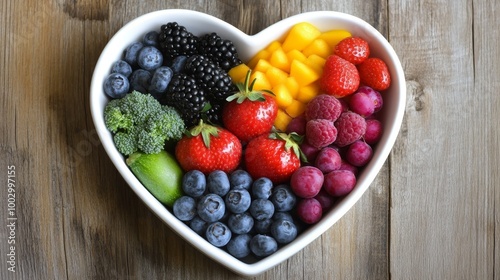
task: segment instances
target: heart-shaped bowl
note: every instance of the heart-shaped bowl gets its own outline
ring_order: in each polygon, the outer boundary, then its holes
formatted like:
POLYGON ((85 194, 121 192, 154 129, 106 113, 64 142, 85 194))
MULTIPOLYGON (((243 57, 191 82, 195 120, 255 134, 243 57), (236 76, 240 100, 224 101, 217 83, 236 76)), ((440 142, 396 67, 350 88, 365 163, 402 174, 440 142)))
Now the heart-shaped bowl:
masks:
POLYGON ((373 181, 387 158, 397 138, 404 114, 406 91, 404 73, 397 55, 386 39, 373 27, 361 19, 344 13, 328 11, 307 12, 290 17, 274 24, 254 35, 247 35, 235 27, 215 17, 195 11, 172 9, 152 12, 141 16, 129 22, 114 35, 103 50, 96 64, 91 83, 90 96, 90 105, 94 124, 103 146, 111 160, 125 180, 139 197, 154 213, 174 231, 204 254, 242 276, 255 276, 271 268, 295 254, 318 237, 333 225, 357 202, 373 181), (168 208, 157 200, 137 179, 125 163, 125 158, 116 150, 111 134, 106 127, 103 118, 103 111, 109 99, 103 91, 103 84, 106 77, 110 72, 113 63, 123 57, 123 52, 129 44, 140 40, 148 31, 160 29, 161 25, 172 21, 178 22, 196 35, 215 32, 223 38, 233 41, 242 60, 247 61, 260 50, 266 47, 271 41, 282 38, 293 25, 300 22, 310 22, 322 31, 337 29, 348 30, 352 35, 364 38, 370 44, 371 56, 380 58, 385 61, 389 69, 392 80, 390 88, 384 92, 384 106, 380 116, 384 129, 381 139, 374 148, 373 158, 358 175, 357 184, 351 193, 344 197, 316 224, 308 228, 293 241, 267 257, 246 262, 233 257, 224 250, 215 247, 193 231, 184 223, 176 218, 168 208))

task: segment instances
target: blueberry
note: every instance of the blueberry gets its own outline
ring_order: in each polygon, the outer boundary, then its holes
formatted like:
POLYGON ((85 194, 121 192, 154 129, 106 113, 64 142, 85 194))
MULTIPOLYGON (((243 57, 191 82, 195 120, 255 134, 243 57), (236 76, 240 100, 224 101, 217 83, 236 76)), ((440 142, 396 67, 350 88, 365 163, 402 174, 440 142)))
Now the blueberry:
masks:
POLYGON ((205 233, 208 226, 208 223, 196 215, 189 223, 189 226, 193 231, 202 236, 204 236, 205 233))
POLYGON ((260 199, 257 199, 253 200, 250 206, 250 212, 253 217, 257 220, 269 219, 272 218, 273 214, 274 214, 275 208, 273 204, 270 200, 260 199))
POLYGON ((225 205, 223 199, 219 196, 215 194, 207 194, 200 199, 197 206, 197 212, 200 217, 207 222, 214 222, 220 220, 224 216, 225 212, 225 205))
POLYGON ((168 67, 166 66, 161 66, 155 70, 150 81, 149 92, 154 95, 162 94, 166 92, 173 75, 173 71, 168 67))
POLYGON ((274 188, 273 192, 270 199, 274 205, 277 212, 278 211, 288 211, 292 210, 295 205, 297 200, 295 195, 291 189, 288 185, 278 185, 278 186, 274 188))
POLYGON ((150 31, 144 35, 142 42, 145 46, 153 46, 157 47, 159 46, 158 41, 159 33, 156 31, 150 31))
POLYGON ((242 234, 249 233, 252 229, 254 225, 254 221, 250 214, 246 213, 239 213, 230 215, 227 224, 232 232, 238 234, 242 234))
POLYGON ((286 219, 279 219, 277 220, 276 220, 272 223, 270 228, 271 234, 279 244, 285 244, 289 243, 295 239, 297 235, 297 228, 294 222, 286 219))
POLYGON ((269 218, 270 219, 256 220, 254 222, 254 229, 256 233, 263 234, 269 234, 270 232, 270 228, 272 224, 273 220, 269 218))
POLYGON ((179 55, 172 60, 171 67, 174 73, 179 73, 183 72, 184 68, 185 64, 186 66, 187 56, 179 55))
POLYGON ((145 93, 143 94, 148 93, 148 90, 152 75, 150 72, 143 69, 138 69, 134 71, 133 71, 130 77, 130 84, 131 90, 140 91, 138 92, 145 93))
POLYGON ((248 210, 251 204, 251 197, 248 191, 244 189, 231 189, 227 194, 225 198, 226 207, 233 213, 242 213, 248 210))
POLYGON ((128 78, 131 74, 132 72, 132 68, 130 65, 130 64, 123 60, 118 60, 113 64, 111 69, 111 73, 118 73, 122 74, 126 77, 128 78))
POLYGON ((179 220, 184 221, 189 221, 193 219, 196 214, 196 203, 194 199, 192 197, 188 196, 182 196, 174 202, 173 207, 173 212, 174 214, 179 220))
POLYGON ((185 173, 182 180, 182 188, 185 194, 195 198, 202 196, 204 194, 206 187, 206 179, 204 173, 198 170, 192 170, 185 173))
POLYGON ((247 256, 251 253, 249 245, 250 241, 252 238, 252 236, 248 234, 241 234, 243 235, 238 235, 234 236, 234 234, 232 238, 228 243, 226 248, 228 252, 233 256, 237 258, 243 258, 247 256))
POLYGON ((261 257, 265 257, 270 255, 277 251, 278 247, 276 240, 272 237, 265 235, 257 234, 251 239, 250 244, 250 248, 251 250, 256 256, 261 257))
POLYGON ((281 219, 290 220, 288 221, 294 222, 294 220, 292 216, 289 212, 280 211, 276 211, 273 216, 272 219, 275 221, 281 219))
POLYGON ((247 171, 239 169, 234 171, 230 174, 230 183, 232 188, 235 189, 244 189, 249 190, 251 186, 253 181, 250 175, 247 171))
POLYGON ((256 180, 252 183, 252 194, 255 199, 259 198, 264 199, 268 199, 272 193, 273 184, 271 180, 269 178, 263 177, 256 180))
POLYGON ((117 73, 110 73, 112 74, 108 75, 104 82, 103 90, 109 97, 114 98, 121 98, 123 97, 129 92, 130 86, 129 80, 123 74, 117 73))
POLYGON ((125 53, 124 60, 129 64, 134 67, 135 66, 137 66, 137 59, 139 51, 145 46, 140 42, 136 42, 134 43, 133 43, 126 48, 125 53))
POLYGON ((137 63, 142 69, 150 71, 154 70, 159 67, 163 64, 163 56, 160 50, 159 51, 156 47, 150 46, 144 46, 139 52, 137 58, 137 63))
POLYGON ((207 187, 209 192, 217 194, 222 197, 226 195, 228 192, 230 188, 230 184, 229 179, 227 175, 224 171, 218 170, 216 170, 212 172, 207 176, 207 187))
POLYGON ((224 246, 230 241, 232 234, 228 226, 221 222, 216 222, 209 225, 206 231, 206 237, 209 242, 213 245, 217 247, 221 247, 224 246))

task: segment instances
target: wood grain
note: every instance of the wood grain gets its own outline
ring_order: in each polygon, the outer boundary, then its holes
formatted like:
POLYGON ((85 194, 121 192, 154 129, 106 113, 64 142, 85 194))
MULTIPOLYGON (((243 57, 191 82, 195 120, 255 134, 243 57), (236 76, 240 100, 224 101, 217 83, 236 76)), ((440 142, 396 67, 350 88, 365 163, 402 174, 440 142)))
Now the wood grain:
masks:
POLYGON ((0 163, 2 183, 7 181, 7 167, 15 166, 16 178, 16 273, 8 271, 9 238, 6 182, 0 193, 0 279, 243 279, 197 251, 167 227, 135 196, 109 160, 96 135, 89 109, 89 87, 94 66, 107 41, 123 24, 144 13, 165 8, 193 9, 221 18, 251 35, 282 19, 303 12, 317 10, 334 10, 349 13, 362 18, 379 30, 391 43, 401 59, 407 80, 407 104, 403 126, 391 155, 372 185, 359 202, 336 224, 310 245, 286 261, 254 279, 498 279, 500 272, 500 206, 499 144, 500 84, 498 79, 500 54, 499 5, 496 1, 477 0, 441 1, 432 0, 406 1, 274 1, 160 1, 156 0, 98 1, 81 0, 21 1, 6 0, 0 3, 0 83, 4 90, 0 98, 0 106, 3 120, 0 124, 0 163))

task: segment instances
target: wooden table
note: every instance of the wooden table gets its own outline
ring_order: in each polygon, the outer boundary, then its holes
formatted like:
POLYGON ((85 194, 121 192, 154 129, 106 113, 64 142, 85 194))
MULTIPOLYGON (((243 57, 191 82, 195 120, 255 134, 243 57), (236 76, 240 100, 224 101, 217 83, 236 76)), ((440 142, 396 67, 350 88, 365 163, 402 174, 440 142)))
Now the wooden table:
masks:
POLYGON ((8 0, 0 3, 0 82, 3 92, 0 102, 2 120, 0 124, 0 172, 3 184, 0 193, 0 279, 241 279, 236 275, 197 251, 151 213, 126 184, 108 158, 96 135, 89 109, 89 85, 96 61, 107 41, 123 24, 144 13, 164 8, 186 8, 204 12, 221 18, 251 35, 282 19, 301 12, 317 10, 333 10, 349 13, 368 21, 387 38, 400 57, 407 78, 407 101, 404 122, 395 146, 381 172, 360 201, 335 225, 310 245, 288 260, 255 279, 500 279, 500 122, 500 46, 500 6, 497 1, 478 0, 470 1, 372 1, 358 0, 328 1, 313 0, 303 1, 242 1, 232 0, 210 1, 170 1, 8 0), (15 168, 15 203, 9 206, 8 175, 15 168), (15 273, 8 270, 12 245, 15 250, 15 273), (14 230, 10 225, 9 217, 16 217, 14 230))

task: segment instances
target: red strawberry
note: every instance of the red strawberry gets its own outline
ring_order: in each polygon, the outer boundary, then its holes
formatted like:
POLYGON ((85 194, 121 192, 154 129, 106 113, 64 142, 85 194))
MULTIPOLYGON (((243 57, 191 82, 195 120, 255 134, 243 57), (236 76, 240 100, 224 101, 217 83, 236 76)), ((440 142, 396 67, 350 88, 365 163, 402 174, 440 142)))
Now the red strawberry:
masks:
POLYGON ((201 121, 200 124, 191 129, 188 135, 184 136, 177 144, 175 151, 176 158, 184 171, 199 170, 206 174, 216 170, 221 170, 227 173, 234 171, 238 166, 240 162, 242 154, 242 146, 237 137, 225 129, 206 124, 201 121))
POLYGON ((323 73, 319 81, 321 89, 326 93, 338 98, 342 98, 355 92, 359 86, 360 78, 355 65, 348 61, 336 55, 332 55, 328 57, 324 66, 323 73))
POLYGON ((334 50, 334 54, 339 56, 352 63, 355 65, 359 64, 369 57, 370 51, 368 42, 361 38, 357 37, 348 37, 339 42, 336 46, 334 50))
POLYGON ((374 89, 378 91, 382 91, 388 88, 391 83, 391 79, 389 71, 387 66, 384 61, 378 58, 367 58, 364 62, 357 66, 360 75, 361 83, 374 89))
POLYGON ((244 84, 237 84, 239 92, 227 98, 228 102, 223 109, 222 118, 225 127, 234 134, 242 141, 247 142, 253 138, 264 133, 270 132, 278 112, 278 107, 275 99, 271 96, 258 91, 253 91, 253 83, 249 86, 250 71, 248 71, 244 84))
POLYGON ((278 184, 288 181, 292 175, 300 166, 300 159, 304 157, 299 148, 298 143, 301 139, 300 135, 293 133, 289 134, 273 132, 261 135, 251 140, 247 145, 245 151, 245 163, 246 169, 254 179, 265 177, 269 178, 273 183, 278 184))

